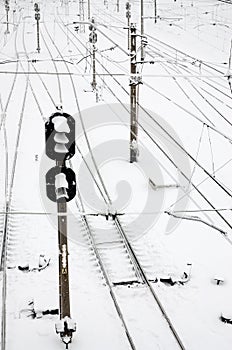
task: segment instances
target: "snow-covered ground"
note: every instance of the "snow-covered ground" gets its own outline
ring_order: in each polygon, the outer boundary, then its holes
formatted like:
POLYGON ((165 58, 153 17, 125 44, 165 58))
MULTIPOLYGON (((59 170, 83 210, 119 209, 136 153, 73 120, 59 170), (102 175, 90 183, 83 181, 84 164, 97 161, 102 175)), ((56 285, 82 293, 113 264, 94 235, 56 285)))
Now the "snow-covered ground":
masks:
MULTIPOLYGON (((153 23, 154 1, 144 1, 144 32, 147 37, 145 63, 136 65, 143 78, 143 84, 138 87, 139 109, 139 163, 129 164, 129 128, 130 117, 129 76, 130 62, 124 2, 119 1, 119 13, 115 2, 91 0, 91 14, 97 23, 96 66, 97 94, 92 91, 92 60, 88 25, 83 32, 74 30, 74 22, 79 20, 79 1, 38 1, 41 9, 40 32, 41 53, 36 52, 36 23, 34 17, 34 4, 30 1, 10 1, 9 23, 10 33, 6 33, 5 7, 3 1, 0 7, 0 75, 1 79, 0 94, 1 121, 0 140, 1 163, 0 178, 0 240, 6 232, 6 271, 1 273, 1 344, 3 350, 40 349, 63 349, 64 345, 54 331, 58 316, 46 316, 33 319, 27 310, 32 299, 36 310, 55 309, 59 307, 59 279, 56 205, 46 198, 45 173, 56 164, 45 156, 45 122, 61 103, 64 111, 75 117, 78 149, 70 164, 76 172, 79 196, 69 204, 68 221, 71 313, 77 323, 77 330, 70 348, 83 350, 128 349, 146 350, 153 349, 230 349, 232 338, 232 325, 220 322, 221 314, 232 318, 231 295, 232 290, 231 151, 231 92, 228 80, 232 29, 232 4, 214 0, 191 0, 185 1, 157 0, 157 23, 153 23), (107 222, 104 216, 85 216, 89 224, 89 231, 80 212, 82 199, 84 214, 105 214, 107 206, 102 197, 107 197, 104 186, 109 195, 132 249, 162 307, 181 341, 179 345, 150 290, 141 280, 131 261, 130 249, 124 242, 111 218, 107 222), (22 272, 17 267, 29 264, 30 269, 37 268, 40 253, 52 259, 50 265, 43 271, 22 272), (180 281, 184 272, 190 273, 190 280, 184 284, 177 283, 172 286, 162 283, 159 278, 171 277, 180 281), (94 157, 105 186, 100 180, 93 162, 94 157), (217 277, 225 281, 218 286, 215 281, 217 277), (116 283, 136 280, 132 285, 116 283), (120 320, 115 300, 123 316, 120 320), (159 188, 150 186, 149 179, 159 188), (128 332, 132 340, 128 342, 128 332)), ((132 23, 136 23, 140 34, 140 1, 131 1, 132 23)), ((140 36, 137 36, 137 61, 140 61, 140 36)), ((86 20, 88 3, 84 3, 86 20)))

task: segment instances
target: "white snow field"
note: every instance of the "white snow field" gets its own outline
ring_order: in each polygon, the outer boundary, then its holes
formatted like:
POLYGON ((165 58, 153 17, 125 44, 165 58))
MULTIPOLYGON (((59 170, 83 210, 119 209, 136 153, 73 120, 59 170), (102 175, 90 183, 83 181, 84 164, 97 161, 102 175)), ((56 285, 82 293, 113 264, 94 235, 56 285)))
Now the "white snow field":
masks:
POLYGON ((141 37, 141 1, 131 0, 131 23, 137 24, 136 51, 131 54, 128 48, 128 24, 126 16, 126 1, 118 0, 61 1, 43 0, 38 1, 41 16, 39 25, 40 53, 37 49, 37 31, 33 0, 10 0, 8 25, 6 17, 7 0, 0 4, 0 211, 0 226, 1 350, 47 350, 66 349, 55 329, 55 324, 59 319, 58 315, 41 315, 41 311, 59 309, 59 279, 57 219, 57 206, 46 197, 45 173, 56 164, 45 155, 45 123, 58 108, 74 117, 76 122, 76 155, 66 164, 75 171, 77 180, 77 195, 67 206, 71 316, 78 324, 69 348, 73 350, 230 350, 232 341, 232 226, 231 209, 232 185, 231 181, 232 163, 232 97, 231 78, 232 2, 211 0, 144 0, 144 32, 141 37), (138 141, 138 162, 129 163, 130 111, 130 58, 136 63, 137 74, 143 82, 137 85, 138 141), (90 19, 94 16, 97 38, 95 46, 96 89, 93 89, 93 47, 89 41, 88 4, 90 19), (37 270, 41 254, 50 259, 50 264, 42 271, 37 270), (141 61, 141 38, 145 57, 141 61), (37 316, 32 317, 32 306, 37 316), (222 322, 221 315, 228 321, 222 322))

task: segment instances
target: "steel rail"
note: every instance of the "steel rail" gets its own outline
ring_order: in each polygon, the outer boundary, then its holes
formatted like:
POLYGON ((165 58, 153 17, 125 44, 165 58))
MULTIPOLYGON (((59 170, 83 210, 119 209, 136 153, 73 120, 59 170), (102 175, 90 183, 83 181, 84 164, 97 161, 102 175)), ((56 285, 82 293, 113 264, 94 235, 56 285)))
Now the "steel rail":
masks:
MULTIPOLYGON (((9 214, 13 193, 13 189, 16 170, 16 166, 18 157, 18 151, 21 133, 21 129, 23 121, 25 105, 26 105, 26 99, 28 91, 28 78, 26 84, 20 116, 18 128, 18 133, 17 135, 15 151, 11 176, 9 187, 10 188, 7 200, 4 226, 2 251, 1 258, 1 269, 3 272, 2 298, 2 308, 1 331, 1 349, 4 350, 6 349, 6 312, 7 284, 7 264, 6 266, 7 258, 7 250, 8 236, 9 214)), ((18 52, 16 45, 16 39, 15 42, 16 53, 18 52)))

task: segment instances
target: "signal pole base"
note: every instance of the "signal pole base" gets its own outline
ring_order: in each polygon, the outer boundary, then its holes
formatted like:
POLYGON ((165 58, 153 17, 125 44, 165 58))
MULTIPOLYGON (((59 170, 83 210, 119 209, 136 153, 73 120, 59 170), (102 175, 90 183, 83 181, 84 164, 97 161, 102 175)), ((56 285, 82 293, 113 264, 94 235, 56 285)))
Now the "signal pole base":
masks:
POLYGON ((66 348, 67 350, 70 343, 71 344, 74 331, 75 333, 76 331, 76 322, 72 319, 69 317, 67 316, 65 317, 55 324, 56 333, 59 334, 62 341, 65 344, 66 348))

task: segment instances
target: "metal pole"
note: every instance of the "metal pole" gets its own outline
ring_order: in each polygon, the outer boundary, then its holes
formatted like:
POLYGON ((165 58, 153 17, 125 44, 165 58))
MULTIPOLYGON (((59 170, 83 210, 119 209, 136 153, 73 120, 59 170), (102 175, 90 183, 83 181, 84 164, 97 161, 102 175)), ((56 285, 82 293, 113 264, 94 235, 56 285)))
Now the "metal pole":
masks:
POLYGON ((93 63, 93 79, 91 84, 92 86, 93 91, 97 90, 96 89, 97 84, 96 81, 96 48, 95 44, 97 43, 97 37, 95 23, 94 18, 92 18, 91 23, 89 26, 90 33, 89 36, 89 41, 92 45, 92 49, 93 63))
POLYGON ((142 40, 144 33, 144 7, 143 0, 139 0, 141 1, 141 61, 144 60, 144 48, 142 44, 142 40))
POLYGON ((157 0, 154 0, 154 22, 157 23, 157 0))
POLYGON ((131 12, 130 8, 131 10, 131 5, 128 1, 126 4, 126 14, 128 29, 128 50, 130 50, 130 24, 131 12))
POLYGON ((119 12, 119 0, 117 0, 117 12, 119 12))
POLYGON ((90 20, 91 13, 90 6, 90 0, 88 0, 88 20, 90 20))
POLYGON ((69 281, 68 258, 68 253, 67 230, 67 209, 66 200, 64 198, 57 200, 58 216, 58 231, 59 253, 59 288, 60 310, 60 319, 62 319, 66 316, 70 317, 70 306, 69 285, 69 281))
POLYGON ((93 46, 93 77, 92 86, 94 91, 96 88, 96 84, 97 86, 96 81, 96 48, 94 43, 93 46))
POLYGON ((10 33, 9 28, 9 9, 10 9, 9 5, 9 1, 7 0, 5 2, 6 17, 6 22, 7 26, 6 33, 8 34, 10 33))
POLYGON ((7 25, 7 33, 11 33, 9 31, 9 10, 6 11, 7 25))
MULTIPOLYGON (((58 236, 59 258, 59 289, 60 311, 60 319, 62 319, 66 316, 70 317, 70 305, 69 284, 69 280, 68 257, 68 252, 67 229, 67 208, 66 199, 63 197, 57 200, 58 222, 58 236)), ((63 161, 56 161, 57 165, 61 167, 63 166, 63 161)))
POLYGON ((39 19, 37 19, 37 50, 39 54, 40 52, 40 44, 39 29, 39 19))
POLYGON ((35 13, 35 18, 37 22, 37 50, 39 54, 40 52, 40 43, 39 32, 39 28, 40 12, 39 6, 36 2, 34 5, 35 13))
MULTIPOLYGON (((84 4, 83 0, 79 0, 79 8, 80 18, 80 22, 84 22, 85 20, 84 8, 84 4)), ((80 32, 83 33, 85 32, 85 24, 81 23, 80 26, 80 32)))
POLYGON ((16 10, 14 8, 13 13, 13 24, 15 24, 15 16, 16 10))
POLYGON ((131 24, 130 28, 131 38, 131 53, 130 51, 131 58, 130 71, 131 75, 130 86, 130 120, 131 124, 130 131, 130 163, 137 162, 137 136, 138 132, 137 117, 137 102, 136 98, 137 90, 137 84, 135 79, 136 69, 136 28, 135 24, 131 24))
POLYGON ((130 18, 128 18, 128 50, 130 50, 130 18))

